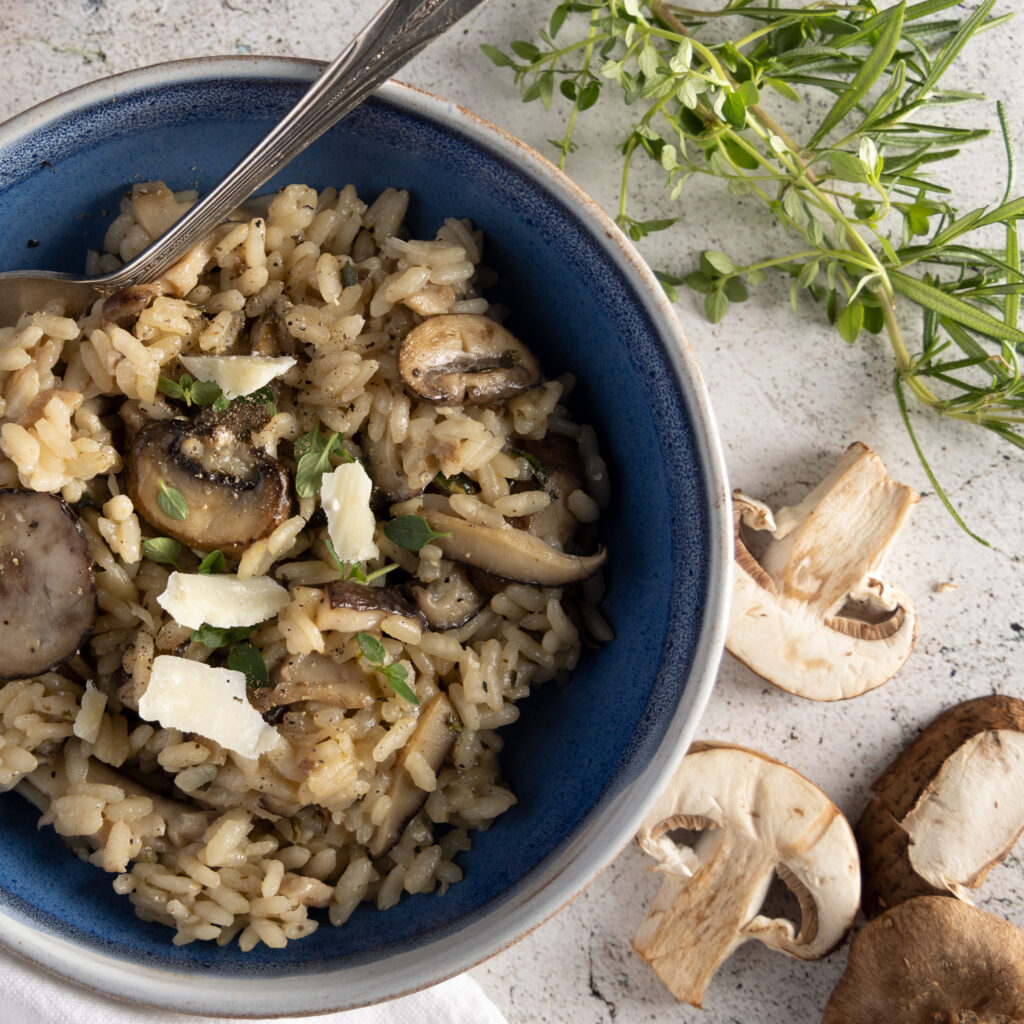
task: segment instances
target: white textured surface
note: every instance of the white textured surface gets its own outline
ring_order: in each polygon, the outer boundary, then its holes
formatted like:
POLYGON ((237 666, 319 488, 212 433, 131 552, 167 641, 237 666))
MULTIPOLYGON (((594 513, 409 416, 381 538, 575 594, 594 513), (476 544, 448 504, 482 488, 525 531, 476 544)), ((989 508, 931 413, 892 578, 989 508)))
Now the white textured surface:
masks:
MULTIPOLYGON (((931 491, 899 420, 889 383, 892 362, 879 339, 848 347, 823 325, 818 309, 790 310, 784 286, 768 283, 716 328, 706 324, 692 295, 684 293, 677 308, 711 389, 733 484, 776 505, 795 500, 825 475, 851 440, 865 440, 882 455, 893 476, 925 495, 889 561, 892 577, 916 599, 922 621, 918 647, 900 676, 879 690, 848 703, 818 706, 775 690, 727 657, 699 735, 754 746, 796 767, 822 786, 854 820, 861 811, 871 782, 895 753, 945 705, 993 691, 1022 695, 1024 500, 1023 464, 976 429, 915 417, 918 433, 951 497, 994 547, 984 549, 959 532, 931 491)), ((659 883, 631 847, 575 902, 513 947, 474 970, 474 975, 514 1024, 541 1022, 697 1022, 716 1024, 816 1021, 845 960, 845 949, 816 965, 792 962, 752 944, 742 948, 713 980, 703 1013, 677 1004, 630 948, 630 939, 659 883)), ((5 70, 0 119, 67 88, 115 72, 176 57, 235 52, 269 53, 330 59, 375 5, 367 0, 75 0, 69 3, 0 0, 0 61, 5 70)), ((549 155, 545 140, 558 133, 553 119, 521 105, 509 78, 481 56, 478 44, 531 36, 550 14, 549 0, 492 0, 411 64, 401 78, 473 109, 549 155)), ((656 265, 686 273, 702 248, 721 248, 743 258, 762 237, 783 241, 758 208, 740 206, 752 231, 737 235, 737 203, 715 187, 692 187, 675 231, 651 238, 643 253, 656 265)), ((964 61, 965 79, 957 87, 975 87, 1008 101, 1019 136, 1024 137, 1024 72, 1015 57, 1024 41, 1024 26, 1019 21, 974 41, 964 61)), ((613 205, 618 170, 609 148, 628 127, 628 111, 609 104, 599 132, 606 149, 584 146, 570 170, 606 209, 613 205)), ((1002 193, 1000 146, 983 142, 957 167, 964 208, 997 201, 1002 193)), ((1013 854, 986 882, 976 902, 1024 926, 1024 876, 1013 854)), ((973 116, 995 126, 994 105, 975 105, 973 116)), ((663 216, 663 204, 632 209, 636 217, 663 216)))

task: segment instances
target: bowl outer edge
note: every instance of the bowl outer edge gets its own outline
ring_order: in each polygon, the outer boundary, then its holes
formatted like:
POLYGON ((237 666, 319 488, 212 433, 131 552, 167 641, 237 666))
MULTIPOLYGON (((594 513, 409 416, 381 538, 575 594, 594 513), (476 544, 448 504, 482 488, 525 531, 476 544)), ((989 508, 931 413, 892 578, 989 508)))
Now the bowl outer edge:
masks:
MULTIPOLYGON (((658 282, 635 248, 597 203, 541 154, 478 115, 417 88, 392 80, 377 90, 380 98, 433 120, 447 121, 482 145, 527 168, 567 205, 584 209, 596 241, 638 287, 653 320, 663 326, 662 336, 693 421, 708 492, 708 519, 714 544, 709 554, 709 588, 707 608, 688 685, 668 727, 659 755, 514 899, 500 908, 501 928, 496 930, 490 917, 471 923, 457 933, 371 964, 318 976, 315 989, 302 974, 259 980, 182 974, 114 960, 0 915, 0 938, 12 951, 73 982, 144 1003, 182 1012, 270 1017, 291 1013, 325 1013, 397 997, 456 974, 501 951, 557 912, 607 867, 633 836, 651 802, 664 787, 689 746, 711 692, 724 643, 731 584, 732 528, 726 470, 709 396, 688 340, 658 282)), ((307 59, 234 55, 214 58, 193 58, 149 66, 84 85, 41 103, 0 125, 0 145, 66 110, 128 90, 174 81, 200 80, 211 76, 314 79, 324 63, 307 59)))

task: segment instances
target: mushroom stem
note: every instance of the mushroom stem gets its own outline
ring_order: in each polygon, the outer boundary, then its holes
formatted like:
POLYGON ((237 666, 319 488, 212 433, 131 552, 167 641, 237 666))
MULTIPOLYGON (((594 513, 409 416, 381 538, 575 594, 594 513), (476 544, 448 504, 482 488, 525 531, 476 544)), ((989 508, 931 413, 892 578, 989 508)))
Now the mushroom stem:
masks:
POLYGON ((632 943, 636 952, 647 960, 677 998, 699 1008, 713 975, 737 947, 752 937, 748 930, 765 919, 758 915, 775 873, 775 857, 767 853, 763 843, 726 828, 704 831, 695 849, 701 861, 692 878, 667 875, 632 943))

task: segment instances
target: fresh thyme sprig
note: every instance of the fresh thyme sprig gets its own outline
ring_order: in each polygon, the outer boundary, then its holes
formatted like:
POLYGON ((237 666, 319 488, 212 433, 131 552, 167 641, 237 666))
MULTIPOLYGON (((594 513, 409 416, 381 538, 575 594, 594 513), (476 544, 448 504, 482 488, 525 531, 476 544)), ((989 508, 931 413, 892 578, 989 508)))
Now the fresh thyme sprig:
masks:
POLYGON ((893 384, 902 418, 937 494, 960 525, 967 528, 940 486, 914 433, 906 396, 940 414, 982 426, 1024 450, 1024 384, 1018 359, 1024 343, 1018 319, 1024 283, 1016 224, 1024 214, 1024 197, 1013 197, 1012 145, 1003 109, 998 114, 1010 166, 1002 199, 994 208, 960 213, 950 190, 932 177, 937 167, 987 131, 947 124, 931 112, 984 97, 939 86, 970 38, 1003 22, 1009 15, 991 16, 995 0, 982 0, 967 17, 940 18, 957 0, 905 1, 883 10, 872 0, 843 5, 821 0, 801 6, 733 0, 715 11, 701 11, 658 0, 567 0, 557 6, 539 44, 516 40, 508 52, 485 45, 490 60, 512 71, 526 101, 551 107, 558 94, 570 103, 565 135, 553 141, 563 166, 575 150, 579 117, 615 92, 636 112, 620 148, 623 162, 617 222, 635 241, 672 226, 677 218, 635 219, 629 213, 633 159, 649 159, 661 166, 671 198, 678 198, 692 174, 722 178, 731 194, 758 197, 795 240, 792 250, 741 265, 724 252, 706 251, 690 274, 657 272, 671 299, 683 282, 704 295, 705 314, 717 322, 772 271, 789 276, 793 305, 803 293, 823 305, 827 318, 849 344, 866 332, 887 335, 895 358, 893 384), (835 97, 823 120, 801 140, 792 137, 762 105, 769 93, 794 101, 813 89, 835 97), (721 38, 730 16, 744 19, 742 34, 721 38), (916 341, 905 333, 914 308, 921 319, 916 341), (566 42, 570 18, 579 31, 566 42), (992 232, 1002 235, 998 248, 991 248, 992 232))

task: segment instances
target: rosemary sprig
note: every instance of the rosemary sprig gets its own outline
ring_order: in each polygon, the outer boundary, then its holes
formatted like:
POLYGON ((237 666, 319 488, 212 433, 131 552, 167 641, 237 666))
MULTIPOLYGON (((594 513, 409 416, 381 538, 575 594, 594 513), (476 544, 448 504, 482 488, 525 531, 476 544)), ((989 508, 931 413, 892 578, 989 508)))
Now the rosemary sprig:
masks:
POLYGON ((574 150, 581 116, 615 93, 634 111, 633 124, 621 143, 622 169, 617 222, 635 241, 674 225, 676 217, 636 220, 629 214, 632 163, 645 158, 661 166, 671 198, 678 197, 693 174, 721 178, 731 194, 758 197, 794 240, 791 250, 741 265, 724 252, 705 251, 691 273, 656 272, 672 300, 682 282, 704 295, 705 313, 716 322, 772 272, 790 277, 791 302, 809 295, 849 344, 866 332, 887 335, 895 360, 894 391, 913 444, 938 494, 959 524, 967 528, 937 481, 913 432, 907 395, 938 414, 983 426, 1017 448, 1024 448, 1024 384, 1018 359, 1024 343, 1019 317, 1024 282, 1016 223, 1024 214, 1024 197, 1013 197, 1013 150, 1004 110, 997 111, 1010 167, 1002 200, 993 208, 960 212, 951 190, 933 177, 942 164, 987 131, 945 123, 934 111, 980 100, 978 95, 940 85, 971 38, 1004 22, 1009 14, 993 15, 995 0, 983 0, 965 17, 940 17, 957 6, 957 0, 921 0, 882 8, 871 0, 840 5, 820 0, 795 7, 765 0, 733 0, 709 12, 658 0, 566 0, 557 6, 538 43, 515 41, 508 52, 485 45, 490 60, 512 72, 525 100, 551 107, 559 95, 570 105, 565 134, 553 142, 563 167, 574 150), (803 139, 794 138, 762 104, 770 94, 794 101, 816 89, 835 97, 824 117, 803 139), (905 331, 915 308, 921 326, 914 339, 905 331), (992 249, 992 232, 1001 233, 1006 243, 992 249), (738 22, 743 30, 723 38, 738 22))

